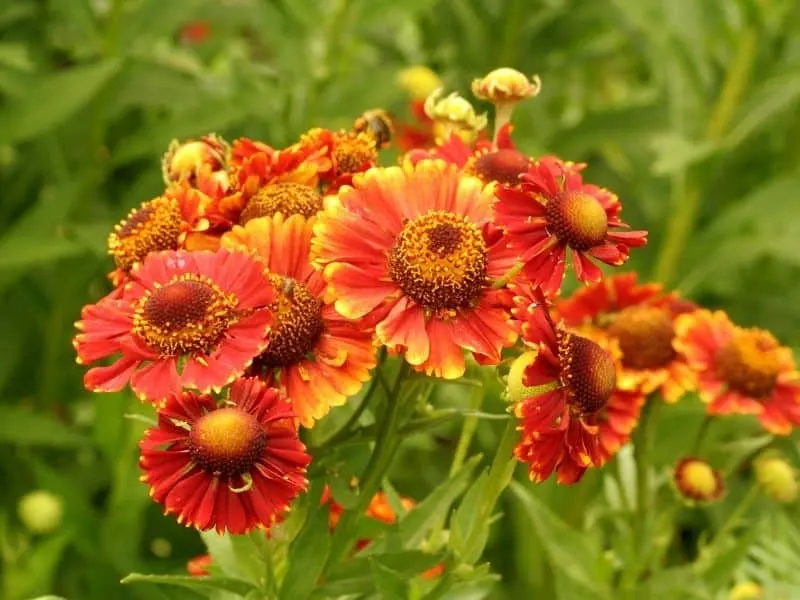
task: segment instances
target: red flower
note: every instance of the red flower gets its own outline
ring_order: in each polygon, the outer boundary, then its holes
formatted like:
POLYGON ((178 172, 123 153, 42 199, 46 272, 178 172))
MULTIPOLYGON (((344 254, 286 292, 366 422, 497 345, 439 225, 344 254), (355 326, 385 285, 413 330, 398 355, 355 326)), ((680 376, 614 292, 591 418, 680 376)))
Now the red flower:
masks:
MULTIPOLYGON (((614 449, 612 435, 609 439, 609 451, 601 443, 600 414, 606 408, 615 388, 615 366, 612 354, 593 341, 565 330, 563 323, 554 324, 544 305, 544 298, 540 295, 538 300, 532 303, 524 294, 519 297, 515 315, 522 323, 522 339, 537 350, 536 358, 524 369, 523 384, 526 388, 534 388, 530 396, 515 403, 515 414, 521 421, 522 439, 514 451, 518 459, 529 464, 529 478, 538 482, 545 481, 555 470, 558 483, 573 484, 580 480, 587 468, 601 466, 614 449)), ((607 419, 612 434, 617 428, 618 421, 607 419)))
POLYGON ((275 385, 290 398, 303 425, 309 428, 318 419, 326 415, 331 407, 343 404, 360 389, 376 362, 372 330, 359 322, 346 319, 334 310, 332 298, 325 298, 326 284, 320 273, 312 268, 309 257, 314 220, 295 215, 285 218, 279 214, 271 217, 251 219, 244 227, 237 226, 222 238, 222 246, 233 249, 248 248, 257 255, 272 273, 278 295, 272 307, 276 321, 269 335, 269 347, 254 362, 249 372, 265 377, 266 381, 275 385))
POLYGON ((696 375, 672 346, 675 336, 674 322, 677 315, 690 309, 691 305, 674 294, 665 294, 659 284, 636 284, 636 274, 626 274, 611 277, 578 290, 573 296, 557 302, 557 310, 569 327, 596 330, 616 340, 621 351, 621 364, 617 374, 617 387, 622 390, 649 394, 658 390, 666 403, 675 403, 686 393, 696 388, 696 375))
POLYGON ((197 577, 201 577, 210 575, 208 569, 212 564, 212 557, 208 554, 202 554, 188 561, 186 567, 188 574, 197 577))
POLYGON ((553 295, 560 287, 565 271, 566 250, 570 249, 577 278, 584 282, 599 281, 603 274, 590 258, 615 266, 623 265, 628 259, 630 248, 645 245, 647 237, 646 231, 610 231, 609 228, 628 228, 619 218, 621 205, 617 197, 608 190, 584 183, 578 169, 555 160, 539 160, 520 178, 522 183, 518 186, 501 185, 497 187, 496 220, 508 233, 510 244, 520 255, 527 278, 535 285, 540 286, 547 295, 553 295))
POLYGON ((764 428, 773 434, 788 435, 794 426, 800 425, 800 378, 791 349, 780 345, 769 332, 759 329, 744 329, 733 324, 724 312, 718 311, 700 310, 678 316, 675 324, 676 334, 674 346, 698 376, 699 395, 708 405, 708 413, 717 415, 734 414, 755 414, 764 428))
POLYGON ((427 148, 435 144, 434 128, 434 121, 424 111, 425 98, 411 101, 409 106, 413 121, 412 123, 397 122, 396 127, 395 143, 401 152, 407 152, 413 149, 420 149, 427 148))
POLYGON ((305 472, 310 459, 298 437, 290 402, 256 379, 238 379, 230 388, 230 397, 220 404, 209 395, 200 395, 190 392, 172 396, 158 412, 158 426, 148 430, 140 443, 142 478, 150 487, 150 496, 165 508, 165 514, 175 514, 179 523, 202 530, 216 529, 219 533, 243 534, 258 526, 268 528, 289 509, 290 504, 307 486, 305 472))
POLYGON ((354 175, 365 171, 377 165, 378 159, 378 149, 376 140, 369 132, 343 131, 335 132, 327 129, 315 128, 303 135, 298 145, 326 159, 325 167, 320 167, 319 176, 327 194, 334 194, 344 185, 349 185, 352 181, 354 175))
POLYGON ((315 265, 322 269, 337 310, 346 317, 355 319, 367 316, 377 322, 376 333, 378 340, 389 348, 404 353, 406 360, 415 368, 447 378, 457 378, 465 372, 464 348, 486 362, 499 363, 501 347, 512 345, 515 339, 501 290, 492 289, 491 281, 504 275, 514 263, 502 236, 496 236, 491 224, 491 195, 476 178, 461 176, 456 168, 439 161, 424 161, 413 166, 373 169, 353 179, 354 188, 345 188, 318 218, 311 247, 315 265))
POLYGON ((92 368, 85 374, 84 383, 91 391, 118 391, 128 383, 140 398, 156 402, 189 386, 204 391, 224 386, 242 374, 256 356, 266 348, 272 315, 267 308, 275 299, 275 293, 263 265, 243 252, 220 251, 216 252, 169 251, 151 254, 131 271, 130 278, 122 291, 113 293, 97 303, 84 307, 74 342, 80 364, 90 364, 108 357, 115 357, 112 365, 92 368))

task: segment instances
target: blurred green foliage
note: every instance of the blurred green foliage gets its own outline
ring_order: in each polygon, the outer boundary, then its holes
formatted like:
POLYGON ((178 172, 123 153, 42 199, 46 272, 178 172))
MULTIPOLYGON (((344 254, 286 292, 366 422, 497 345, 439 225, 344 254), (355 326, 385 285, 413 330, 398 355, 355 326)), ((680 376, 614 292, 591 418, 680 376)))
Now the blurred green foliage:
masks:
MULTIPOLYGON (((126 394, 93 397, 84 391, 69 342, 82 305, 97 300, 108 288, 104 237, 131 208, 161 192, 160 156, 170 140, 215 131, 231 139, 242 134, 281 147, 311 126, 343 127, 364 109, 381 106, 406 115, 407 98, 394 81, 398 68, 425 63, 440 73, 450 89, 467 93, 470 80, 500 65, 542 75, 543 93, 515 113, 515 138, 529 154, 553 153, 590 164, 586 178, 614 189, 623 200, 625 221, 650 231, 650 246, 634 255, 629 268, 675 286, 702 304, 727 310, 740 324, 770 327, 783 341, 800 348, 800 6, 795 0, 322 0, 0 0, 0 464, 2 599, 21 600, 49 592, 80 600, 181 598, 151 585, 119 587, 128 572, 181 573, 187 559, 204 551, 198 535, 161 516, 137 480, 137 442, 145 425, 124 415, 144 410, 126 394), (34 488, 48 490, 63 499, 62 525, 49 534, 31 535, 17 516, 18 499, 34 488), (183 28, 197 22, 208 25, 208 37, 197 41, 183 28)), ((486 556, 503 579, 475 586, 497 597, 593 598, 579 584, 595 577, 596 557, 574 550, 589 543, 577 531, 591 523, 602 494, 602 478, 595 473, 576 489, 541 486, 535 498, 510 494, 502 504, 507 517, 493 527, 486 556), (552 521, 553 506, 564 521, 552 521)), ((448 427, 408 439, 392 479, 400 492, 419 499, 445 477, 458 430, 448 427)), ((749 562, 744 551, 720 580, 721 587, 743 560, 748 573, 800 553, 796 510, 793 517, 762 525, 775 544, 755 547, 763 553, 749 562)), ((699 413, 690 401, 664 416, 657 447, 660 464, 673 462, 694 435, 685 425, 699 413)), ((490 458, 503 425, 487 420, 477 428, 477 443, 490 458)), ((718 509, 686 513, 680 518, 719 520, 718 509)), ((465 405, 463 389, 456 388, 447 402, 465 405)), ((669 530, 684 527, 680 519, 664 524, 669 530)))

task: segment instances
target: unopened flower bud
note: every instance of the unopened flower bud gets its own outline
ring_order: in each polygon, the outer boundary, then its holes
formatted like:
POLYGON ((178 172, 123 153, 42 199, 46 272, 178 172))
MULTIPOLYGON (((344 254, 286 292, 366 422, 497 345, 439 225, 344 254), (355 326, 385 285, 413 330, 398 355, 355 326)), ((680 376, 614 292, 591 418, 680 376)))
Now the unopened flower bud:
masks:
POLYGON ((48 491, 38 490, 29 493, 22 497, 18 505, 18 514, 21 521, 30 532, 37 534, 45 534, 53 531, 60 526, 63 515, 63 504, 60 497, 48 491))
POLYGON ((481 99, 487 100, 495 104, 501 104, 516 103, 525 99, 538 95, 541 89, 541 80, 536 74, 530 78, 519 71, 511 68, 504 67, 492 71, 482 78, 473 80, 472 85, 472 91, 475 96, 481 99))
POLYGON ((725 491, 724 481, 719 471, 715 470, 705 460, 697 458, 684 458, 676 464, 674 472, 674 482, 677 489, 683 498, 690 502, 711 502, 719 499, 725 491))
POLYGON ((200 139, 181 142, 177 140, 172 141, 162 159, 162 172, 165 183, 183 180, 193 180, 203 168, 210 173, 224 170, 227 160, 229 146, 221 137, 211 134, 200 139))
POLYGON ((442 89, 437 89, 426 98, 424 108, 427 116, 440 126, 439 131, 440 137, 446 139, 451 133, 455 133, 467 139, 474 138, 478 132, 485 128, 488 123, 487 114, 477 114, 474 108, 470 102, 454 92, 442 98, 442 89))
POLYGON ((764 592, 762 587, 758 584, 752 581, 742 581, 733 586, 730 591, 728 596, 728 600, 757 600, 764 597, 764 592))
POLYGON ((755 459, 753 466, 756 479, 767 495, 777 502, 786 503, 794 502, 798 496, 798 483, 795 468, 778 454, 772 453, 765 453, 755 459))
POLYGON ((524 383, 525 372, 528 366, 532 364, 538 354, 536 350, 530 350, 520 355, 511 365, 507 378, 507 399, 511 402, 515 403, 536 395, 536 388, 527 386, 524 383))
POLYGON ((442 87, 443 83, 440 77, 432 70, 426 66, 418 65, 401 70, 398 74, 397 78, 400 86, 405 89, 414 100, 422 100, 426 98, 437 89, 442 87))

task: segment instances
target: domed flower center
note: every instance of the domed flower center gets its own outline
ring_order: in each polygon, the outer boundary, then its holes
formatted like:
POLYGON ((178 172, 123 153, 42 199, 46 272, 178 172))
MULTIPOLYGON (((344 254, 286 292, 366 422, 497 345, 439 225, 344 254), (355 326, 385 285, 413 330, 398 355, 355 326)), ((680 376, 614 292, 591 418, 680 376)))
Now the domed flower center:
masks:
POLYGON ((149 291, 143 296, 135 310, 133 320, 133 332, 151 349, 163 356, 172 356, 186 354, 209 354, 221 339, 229 326, 237 320, 235 309, 238 302, 235 296, 226 294, 210 280, 196 275, 187 274, 179 277, 162 286, 149 291))
POLYGON ((569 404, 573 411, 582 416, 593 415, 603 408, 614 390, 616 383, 616 371, 611 354, 589 339, 566 332, 560 335, 559 344, 559 359, 561 363, 561 382, 566 389, 569 399, 569 404))
POLYGON ((716 358, 716 367, 718 375, 725 381, 730 389, 753 398, 766 398, 772 394, 780 371, 780 362, 777 354, 778 344, 772 335, 765 331, 757 329, 739 330, 729 343, 718 351, 716 358))
POLYGON ((277 299, 270 308, 275 316, 275 322, 269 334, 269 344, 266 351, 255 360, 252 368, 257 372, 265 370, 289 366, 306 357, 314 348, 324 330, 324 323, 321 315, 322 301, 316 297, 303 285, 289 278, 275 276, 273 283, 279 292, 277 299))
POLYGON ((238 223, 242 225, 255 218, 273 215, 280 212, 287 217, 297 213, 309 219, 322 209, 323 203, 322 195, 315 189, 307 185, 290 182, 283 182, 268 185, 260 189, 249 201, 242 212, 238 223))
POLYGON ((620 349, 622 353, 622 361, 625 366, 636 369, 653 369, 665 366, 675 358, 675 352, 672 346, 672 341, 675 335, 672 320, 666 310, 654 307, 636 306, 624 309, 616 316, 609 328, 609 333, 618 340, 620 349))
POLYGON ((546 217, 549 229, 557 237, 567 242, 569 246, 578 251, 585 251, 603 243, 606 237, 608 228, 608 218, 605 210, 598 200, 589 194, 578 192, 564 192, 547 204, 546 209, 546 217))
POLYGON ((463 217, 444 211, 432 211, 406 223, 388 256, 388 264, 390 276, 410 298, 427 309, 435 310, 461 308, 471 304, 485 283, 488 258, 486 245, 481 230, 463 217))
POLYGON ((108 248, 118 268, 128 272, 135 263, 142 261, 149 253, 165 250, 176 250, 178 246, 181 229, 181 213, 176 201, 161 196, 143 204, 129 214, 127 218, 117 225, 108 238, 108 248))
POLYGON ((267 442, 266 432, 254 415, 235 407, 228 407, 212 411, 199 418, 193 425, 189 436, 188 447, 192 459, 207 472, 224 477, 239 475, 248 472, 261 458, 267 442))
POLYGON ((519 176, 528 171, 531 163, 529 158, 516 150, 506 149, 501 149, 478 156, 470 170, 485 182, 495 181, 507 185, 516 185, 519 181, 519 176))
POLYGON ((335 170, 337 175, 360 172, 377 161, 376 140, 369 134, 365 132, 358 133, 352 132, 340 132, 335 135, 332 157, 335 170))

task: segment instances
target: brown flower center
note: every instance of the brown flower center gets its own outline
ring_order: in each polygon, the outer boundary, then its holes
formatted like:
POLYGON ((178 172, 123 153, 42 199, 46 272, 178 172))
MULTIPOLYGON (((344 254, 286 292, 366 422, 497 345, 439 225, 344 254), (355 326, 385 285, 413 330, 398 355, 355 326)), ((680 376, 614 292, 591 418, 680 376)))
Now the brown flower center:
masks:
POLYGON ((495 181, 507 185, 516 185, 519 181, 519 176, 528 171, 531 164, 530 158, 515 150, 506 149, 501 149, 478 156, 470 170, 485 182, 495 181))
POLYGON ((377 160, 376 140, 368 133, 338 132, 335 137, 332 157, 335 170, 337 175, 359 172, 374 164, 377 160))
POLYGON ((609 333, 617 339, 622 353, 622 361, 625 366, 635 369, 653 369, 665 366, 676 357, 672 344, 675 333, 672 320, 667 312, 661 308, 641 306, 634 306, 625 309, 616 316, 609 328, 609 333))
POLYGON ((307 185, 290 182, 283 182, 268 185, 260 189, 256 193, 248 202, 240 216, 239 223, 243 225, 252 219, 260 217, 271 216, 279 212, 287 217, 297 213, 309 219, 322 209, 323 203, 322 195, 315 189, 307 185))
POLYGON ((239 475, 248 472, 261 458, 267 442, 266 432, 254 415, 235 407, 228 407, 212 411, 199 418, 192 426, 188 444, 190 454, 193 460, 207 472, 224 477, 239 475))
POLYGON ((730 389, 753 398, 765 398, 771 395, 775 387, 780 369, 780 363, 777 355, 778 343, 770 333, 759 329, 745 329, 737 332, 733 339, 718 351, 715 362, 718 375, 725 381, 730 389))
POLYGON ((471 304, 485 283, 488 258, 486 245, 481 230, 474 224, 455 214, 444 211, 432 211, 406 223, 388 256, 388 264, 390 276, 410 298, 427 309, 433 310, 462 308, 471 304))
POLYGON ((207 278, 193 274, 184 274, 164 285, 147 291, 136 307, 133 318, 133 333, 143 340, 146 345, 163 356, 173 356, 185 354, 209 354, 222 338, 229 326, 237 320, 235 309, 239 300, 233 295, 224 293, 217 285, 207 278))
POLYGON ((605 210, 598 200, 589 194, 578 192, 564 192, 547 204, 546 209, 546 217, 549 229, 557 237, 567 242, 569 246, 578 251, 585 251, 603 243, 606 237, 608 228, 608 218, 605 210))
POLYGON ((108 242, 109 254, 113 257, 118 268, 128 272, 135 263, 141 262, 149 253, 165 250, 174 250, 178 248, 181 226, 181 213, 177 202, 173 199, 158 197, 143 204, 129 214, 127 218, 114 227, 114 231, 109 235, 108 242))
POLYGON ((611 355, 596 343, 586 338, 563 331, 559 337, 559 359, 561 363, 561 383, 566 389, 571 409, 578 414, 584 416, 595 414, 604 407, 615 388, 616 382, 616 371, 611 355))
POLYGON ((294 364, 304 358, 312 352, 324 330, 324 324, 321 314, 322 301, 316 297, 303 285, 290 278, 274 276, 273 284, 278 292, 277 299, 270 308, 275 316, 275 322, 269 335, 269 344, 266 351, 256 358, 251 369, 257 373, 294 364))

